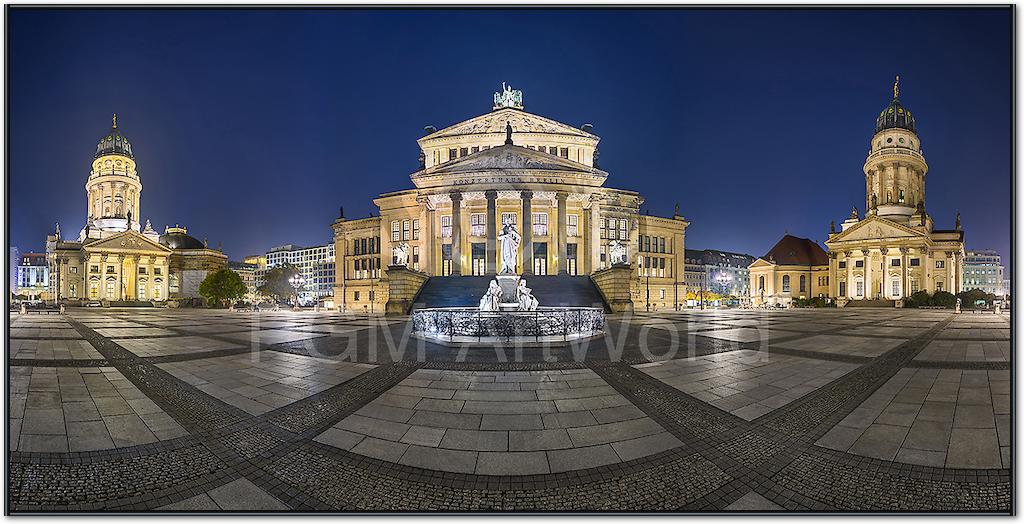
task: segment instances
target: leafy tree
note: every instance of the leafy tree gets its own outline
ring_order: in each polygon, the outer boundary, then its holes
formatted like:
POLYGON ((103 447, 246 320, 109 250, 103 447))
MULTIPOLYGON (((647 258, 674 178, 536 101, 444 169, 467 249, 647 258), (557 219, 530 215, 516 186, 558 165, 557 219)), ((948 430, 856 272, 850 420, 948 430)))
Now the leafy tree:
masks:
POLYGON ((300 273, 298 268, 291 264, 286 263, 274 267, 270 269, 265 273, 264 282, 257 290, 260 294, 271 297, 278 301, 292 296, 294 292, 294 288, 289 281, 292 277, 300 273))
POLYGON ((227 302, 233 301, 245 295, 247 288, 240 275, 234 271, 225 268, 209 274, 206 277, 199 286, 199 293, 212 305, 221 305, 227 302))
POLYGON ((973 308, 977 307, 979 302, 984 306, 985 305, 993 303, 996 297, 993 294, 987 293, 979 289, 972 289, 960 293, 958 296, 962 302, 962 307, 967 308, 973 308))

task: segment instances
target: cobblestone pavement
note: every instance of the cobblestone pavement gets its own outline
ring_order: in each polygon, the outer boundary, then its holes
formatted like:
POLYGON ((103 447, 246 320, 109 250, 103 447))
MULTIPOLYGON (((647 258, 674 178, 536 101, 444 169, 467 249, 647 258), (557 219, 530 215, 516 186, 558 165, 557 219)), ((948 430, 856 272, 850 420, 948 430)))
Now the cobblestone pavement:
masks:
POLYGON ((8 494, 12 512, 259 511, 742 511, 966 511, 1010 513, 1013 436, 1010 327, 1007 315, 869 308, 777 311, 691 311, 611 316, 605 336, 562 347, 445 347, 410 338, 407 319, 290 311, 255 313, 197 310, 72 308, 65 316, 11 314, 8 360, 8 494))

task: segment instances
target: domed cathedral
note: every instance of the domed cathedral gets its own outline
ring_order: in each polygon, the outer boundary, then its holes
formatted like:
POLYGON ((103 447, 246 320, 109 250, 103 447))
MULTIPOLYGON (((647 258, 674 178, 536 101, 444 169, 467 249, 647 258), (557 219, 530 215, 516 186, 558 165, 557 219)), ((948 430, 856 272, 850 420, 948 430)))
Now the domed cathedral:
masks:
POLYGON ((58 225, 54 234, 47 236, 47 255, 50 266, 52 297, 59 301, 150 302, 160 303, 198 297, 198 283, 191 285, 197 276, 184 268, 203 267, 205 271, 226 267, 227 259, 221 251, 210 249, 193 238, 187 248, 168 242, 146 221, 144 227, 140 225, 142 185, 131 142, 122 132, 114 115, 111 129, 98 142, 86 183, 86 222, 75 240, 63 239, 58 225))
MULTIPOLYGON (((482 281, 483 289, 466 288, 464 300, 446 300, 445 305, 476 305, 492 274, 511 273, 542 281, 535 293, 563 284, 571 288, 572 277, 592 276, 603 294, 601 270, 631 268, 628 280, 620 278, 617 292, 628 293, 633 306, 671 309, 685 303, 684 258, 684 232, 688 223, 675 211, 674 216, 665 218, 641 214, 642 196, 633 191, 604 187, 610 174, 599 167, 599 139, 590 124, 571 126, 525 111, 522 92, 504 85, 494 96, 491 111, 444 128, 425 127, 426 135, 418 139, 420 168, 411 174, 412 189, 382 194, 374 200, 380 215, 353 220, 340 216, 333 224, 337 256, 335 302, 341 309, 380 311, 389 299, 389 279, 399 267, 430 279, 418 297, 430 306, 434 290, 441 297, 455 297, 468 282, 482 281), (503 238, 515 237, 514 269, 504 263, 503 238)), ((551 305, 554 300, 538 295, 542 305, 551 305)))
POLYGON ((877 116, 870 150, 864 165, 865 183, 864 216, 855 206, 838 231, 833 221, 828 237, 830 294, 842 304, 852 301, 900 301, 918 291, 957 293, 961 291, 964 255, 964 238, 958 213, 952 230, 935 229, 932 217, 925 208, 925 179, 929 169, 917 130, 916 118, 900 100, 898 75, 893 87, 893 99, 877 116))

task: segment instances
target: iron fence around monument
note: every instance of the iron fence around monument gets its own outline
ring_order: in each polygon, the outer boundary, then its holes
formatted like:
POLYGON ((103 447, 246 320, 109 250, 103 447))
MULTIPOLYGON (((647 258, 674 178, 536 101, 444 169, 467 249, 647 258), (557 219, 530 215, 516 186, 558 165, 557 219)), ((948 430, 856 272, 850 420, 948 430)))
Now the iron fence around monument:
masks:
POLYGON ((538 341, 543 337, 560 337, 564 340, 603 333, 605 325, 604 311, 600 308, 579 307, 538 308, 534 311, 483 311, 473 308, 427 308, 414 310, 412 314, 413 333, 435 338, 453 340, 457 337, 471 337, 480 340, 493 337, 507 340, 532 338, 538 341))

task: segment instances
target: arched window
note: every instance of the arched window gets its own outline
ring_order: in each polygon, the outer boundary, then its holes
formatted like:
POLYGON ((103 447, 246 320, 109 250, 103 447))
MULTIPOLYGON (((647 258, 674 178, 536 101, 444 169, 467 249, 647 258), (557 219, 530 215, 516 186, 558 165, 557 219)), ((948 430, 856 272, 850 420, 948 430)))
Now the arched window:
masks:
POLYGON ((760 290, 764 290, 765 288, 765 278, 763 275, 759 277, 759 288, 760 290))
POLYGON ((782 291, 785 292, 790 292, 790 276, 788 275, 784 275, 782 279, 782 291))
POLYGON ((799 291, 802 292, 806 292, 806 277, 805 275, 801 275, 799 279, 799 291))

